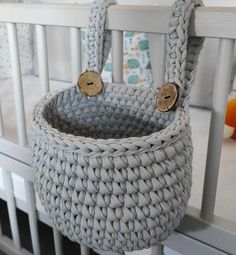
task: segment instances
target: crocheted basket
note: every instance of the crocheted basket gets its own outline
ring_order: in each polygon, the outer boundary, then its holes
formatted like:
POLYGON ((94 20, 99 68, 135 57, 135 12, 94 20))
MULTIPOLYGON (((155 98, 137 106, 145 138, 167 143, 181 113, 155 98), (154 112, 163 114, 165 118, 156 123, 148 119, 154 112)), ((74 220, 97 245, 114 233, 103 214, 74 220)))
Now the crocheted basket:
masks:
MULTIPOLYGON (((35 107, 33 115, 32 135, 33 165, 35 173, 35 188, 44 207, 58 229, 70 239, 99 250, 108 250, 117 252, 138 250, 159 244, 168 237, 173 230, 178 226, 185 213, 187 202, 190 196, 192 164, 192 147, 189 112, 189 95, 195 76, 197 58, 202 42, 201 38, 188 38, 187 30, 192 10, 197 3, 189 0, 177 0, 173 6, 167 39, 167 60, 166 81, 179 86, 179 97, 177 105, 168 112, 160 112, 156 106, 156 91, 152 88, 129 87, 124 85, 105 84, 101 93, 95 96, 88 97, 78 90, 75 86, 53 95, 49 94, 35 107)), ((100 73, 109 51, 111 34, 105 30, 105 20, 107 7, 115 2, 104 0, 97 0, 91 11, 90 24, 88 28, 88 57, 86 70, 100 73)))

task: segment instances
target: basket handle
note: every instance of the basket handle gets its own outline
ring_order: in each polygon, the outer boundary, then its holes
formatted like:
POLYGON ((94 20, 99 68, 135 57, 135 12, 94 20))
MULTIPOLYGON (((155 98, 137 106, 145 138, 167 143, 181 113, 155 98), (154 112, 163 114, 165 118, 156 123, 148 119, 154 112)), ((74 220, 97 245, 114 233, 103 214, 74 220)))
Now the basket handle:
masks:
MULTIPOLYGON (((189 105, 189 96, 191 88, 195 79, 196 68, 199 52, 203 42, 202 38, 188 38, 188 27, 192 11, 195 6, 201 5, 201 0, 175 0, 172 9, 169 25, 169 31, 167 37, 167 55, 165 81, 167 83, 175 83, 180 89, 179 93, 180 97, 178 103, 180 105, 189 105)), ((116 0, 95 0, 91 9, 88 30, 86 40, 86 52, 87 54, 85 64, 85 71, 91 71, 101 73, 108 56, 111 46, 111 31, 105 29, 107 8, 111 5, 116 4, 116 0)))
POLYGON ((101 73, 110 51, 111 45, 111 31, 105 29, 107 8, 111 5, 116 4, 116 0, 95 0, 90 11, 89 23, 88 28, 86 39, 86 52, 87 54, 85 64, 85 71, 91 71, 101 73))
POLYGON ((188 37, 188 29, 191 16, 194 7, 198 6, 202 4, 202 0, 176 0, 173 5, 169 25, 169 31, 167 35, 167 53, 166 66, 165 83, 173 83, 177 85, 180 89, 180 98, 178 104, 181 105, 189 106, 189 97, 192 86, 195 80, 196 74, 196 70, 198 59, 199 53, 202 47, 203 42, 203 38, 198 37, 188 37))

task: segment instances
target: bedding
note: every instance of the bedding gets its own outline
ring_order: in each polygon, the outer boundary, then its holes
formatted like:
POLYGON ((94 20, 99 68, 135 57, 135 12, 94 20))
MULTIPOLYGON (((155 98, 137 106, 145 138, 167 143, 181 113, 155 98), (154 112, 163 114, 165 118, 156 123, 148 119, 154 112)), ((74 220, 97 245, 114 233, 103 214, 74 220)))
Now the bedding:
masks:
MULTIPOLYGON (((26 24, 18 24, 17 26, 18 40, 19 49, 20 53, 21 65, 21 70, 23 75, 32 73, 33 63, 33 46, 32 35, 31 26, 26 24)), ((11 70, 10 55, 7 36, 7 31, 6 24, 0 24, 0 75, 0 79, 3 79, 11 77, 11 70)))
MULTIPOLYGON (((221 165, 219 177, 216 206, 216 215, 223 217, 236 223, 236 202, 235 198, 236 188, 236 172, 235 168, 236 160, 236 144, 235 140, 229 139, 225 139, 223 143, 223 147, 221 161, 221 165)), ((189 204, 200 209, 201 203, 202 190, 204 176, 204 172, 208 139, 208 131, 210 120, 210 111, 193 107, 191 108, 193 140, 194 145, 193 174, 193 182, 192 193, 189 204)), ((0 97, 2 101, 3 118, 5 121, 6 138, 12 141, 17 141, 16 127, 15 126, 14 103, 11 78, 9 79, 0 81, 0 97)), ((38 77, 31 75, 23 76, 23 81, 25 101, 25 105, 27 124, 27 129, 29 132, 32 111, 33 107, 40 99, 40 86, 38 77)), ((19 198, 25 200, 24 182, 22 178, 13 174, 13 180, 15 195, 19 198)), ((62 89, 72 85, 70 83, 51 80, 50 82, 51 90, 62 89)), ((0 169, 0 190, 4 189, 4 185, 0 169)), ((42 210, 42 206, 37 202, 38 209, 42 210)))

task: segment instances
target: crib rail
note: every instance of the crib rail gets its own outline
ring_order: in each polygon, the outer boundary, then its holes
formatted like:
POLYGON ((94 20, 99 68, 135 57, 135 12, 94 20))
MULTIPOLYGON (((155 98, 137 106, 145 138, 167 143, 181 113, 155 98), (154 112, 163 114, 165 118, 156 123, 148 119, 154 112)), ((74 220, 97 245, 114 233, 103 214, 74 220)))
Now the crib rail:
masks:
MULTIPOLYGON (((23 88, 16 28, 17 23, 35 24, 36 38, 41 94, 45 95, 50 89, 48 65, 47 39, 46 30, 47 26, 70 27, 72 78, 74 83, 82 69, 81 36, 80 29, 86 26, 88 21, 89 6, 76 4, 70 5, 20 4, 0 4, 0 22, 7 23, 9 45, 11 56, 13 83, 17 121, 18 144, 12 143, 4 138, 4 121, 2 117, 0 108, 0 147, 0 164, 3 170, 6 188, 0 195, 7 202, 10 219, 15 254, 28 254, 22 249, 20 241, 16 214, 15 212, 17 207, 26 212, 29 217, 33 254, 41 255, 38 232, 37 219, 42 221, 53 227, 54 242, 56 255, 62 255, 61 235, 55 228, 36 207, 33 185, 33 172, 31 168, 31 154, 28 146, 25 116, 23 88), (14 197, 12 183, 12 173, 24 177, 27 203, 23 203, 14 197)), ((167 241, 166 245, 184 254, 188 254, 190 245, 199 248, 191 251, 191 255, 206 254, 235 254, 236 248, 236 224, 214 217, 214 207, 216 198, 219 164, 220 155, 227 97, 230 86, 234 45, 236 37, 236 8, 215 8, 199 7, 192 18, 189 32, 191 36, 196 36, 220 38, 218 70, 215 84, 210 133, 203 198, 201 210, 189 208, 188 213, 176 233, 167 241)), ((111 6, 108 11, 108 17, 107 28, 112 30, 112 37, 113 41, 112 56, 116 61, 112 63, 112 80, 118 83, 123 82, 123 31, 146 32, 150 34, 150 46, 153 50, 151 56, 154 73, 155 86, 157 87, 163 83, 165 67, 165 47, 168 19, 170 11, 170 7, 146 6, 111 6)), ((11 240, 5 246, 5 239, 0 232, 0 246, 8 247, 11 240)), ((162 248, 158 247, 152 249, 152 254, 162 253, 162 248)), ((89 254, 89 250, 82 246, 80 254, 85 255, 89 254)))
MULTIPOLYGON (((86 27, 88 21, 89 5, 67 4, 1 4, 0 12, 1 22, 34 24, 58 26, 77 27, 86 27)), ((170 7, 156 6, 120 6, 110 6, 108 13, 108 19, 107 28, 111 30, 144 32, 165 34, 168 30, 168 24, 170 11, 170 7), (138 22, 142 19, 142 23, 138 22)), ((236 39, 236 33, 235 29, 236 17, 235 18, 236 7, 200 7, 195 10, 194 17, 191 22, 189 32, 191 36, 212 37, 219 38, 227 38, 236 39)))

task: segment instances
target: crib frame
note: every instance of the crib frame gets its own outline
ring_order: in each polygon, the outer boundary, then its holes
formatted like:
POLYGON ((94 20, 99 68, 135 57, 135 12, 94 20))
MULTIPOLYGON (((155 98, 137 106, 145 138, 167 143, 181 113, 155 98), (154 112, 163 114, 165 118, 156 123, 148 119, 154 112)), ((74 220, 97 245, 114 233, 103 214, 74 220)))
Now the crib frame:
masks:
MULTIPOLYGON (((17 23, 31 24, 35 26, 39 72, 42 96, 49 91, 49 81, 46 26, 56 26, 69 27, 71 38, 72 80, 76 82, 78 74, 82 69, 80 28, 87 26, 89 11, 89 5, 55 4, 51 5, 41 4, 0 4, 0 22, 7 23, 9 45, 11 56, 13 84, 15 100, 15 108, 17 120, 18 144, 13 143, 4 138, 4 120, 2 116, 0 107, 0 161, 4 171, 4 182, 6 186, 6 190, 0 190, 0 197, 7 202, 9 216, 12 235, 12 240, 2 234, 0 223, 0 249, 9 254, 32 254, 21 246, 19 229, 16 216, 16 207, 28 214, 30 227, 33 254, 38 255, 42 254, 40 250, 37 221, 42 221, 53 228, 55 255, 62 255, 61 235, 52 224, 45 214, 37 210, 35 200, 33 184, 33 172, 31 166, 31 153, 28 147, 24 106, 24 101, 16 27, 17 23), (11 173, 24 177, 27 203, 14 197, 11 173)), ((187 255, 191 250, 191 255, 205 254, 210 255, 236 254, 236 224, 221 218, 214 216, 214 207, 215 203, 225 115, 225 109, 231 82, 233 54, 236 36, 236 8, 199 7, 195 11, 190 26, 189 35, 220 39, 219 54, 215 81, 208 150, 201 210, 190 207, 181 225, 176 231, 164 244, 174 250, 187 255)), ((152 6, 111 6, 108 11, 108 17, 107 28, 112 30, 113 45, 112 50, 112 56, 115 61, 112 68, 112 78, 114 82, 123 82, 123 61, 122 57, 123 45, 123 31, 148 32, 152 42, 156 46, 152 57, 158 56, 153 69, 157 71, 158 81, 157 86, 162 84, 164 80, 165 62, 165 47, 168 19, 170 12, 170 7, 152 6)), ((151 248, 151 255, 163 254, 163 246, 151 248)), ((81 255, 89 255, 89 249, 81 246, 81 255)))

